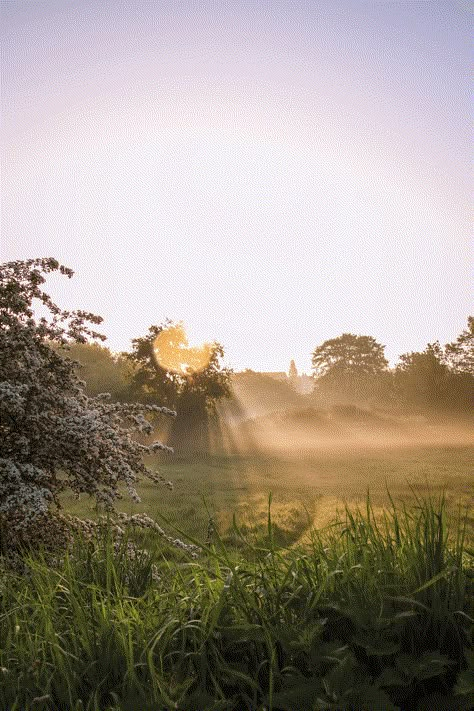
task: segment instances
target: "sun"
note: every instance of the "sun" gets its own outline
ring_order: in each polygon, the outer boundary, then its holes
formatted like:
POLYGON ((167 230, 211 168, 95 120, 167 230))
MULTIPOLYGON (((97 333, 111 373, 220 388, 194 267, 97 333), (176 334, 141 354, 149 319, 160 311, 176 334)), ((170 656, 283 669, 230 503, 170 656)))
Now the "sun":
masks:
POLYGON ((153 350, 154 356, 158 364, 166 370, 184 375, 188 375, 202 371, 209 365, 212 355, 214 344, 205 343, 201 346, 190 346, 183 323, 179 323, 163 329, 155 339, 153 345, 153 350))

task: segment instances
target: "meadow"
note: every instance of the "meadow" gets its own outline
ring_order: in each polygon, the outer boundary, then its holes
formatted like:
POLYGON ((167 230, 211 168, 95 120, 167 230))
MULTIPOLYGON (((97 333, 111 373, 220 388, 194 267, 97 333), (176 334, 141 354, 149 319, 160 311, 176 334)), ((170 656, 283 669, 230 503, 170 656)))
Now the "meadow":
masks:
POLYGON ((235 526, 234 532, 243 543, 241 554, 231 551, 218 537, 195 558, 171 559, 162 545, 152 553, 129 557, 126 538, 117 548, 106 530, 92 542, 78 538, 69 553, 55 564, 40 555, 26 556, 21 574, 0 574, 0 675, 0 708, 10 711, 136 711, 419 711, 470 711, 474 698, 474 658, 472 640, 474 581, 473 552, 465 543, 465 520, 448 521, 444 499, 417 498, 415 509, 391 503, 379 521, 367 498, 365 509, 346 509, 324 529, 310 529, 305 545, 280 546, 268 506, 266 535, 252 535, 235 526))
MULTIPOLYGON (((0 571, 0 675, 0 708, 7 711, 346 711, 469 711, 474 701, 474 661, 472 635, 474 616, 474 511, 471 474, 473 449, 466 427, 424 429, 412 423, 403 436, 351 424, 343 435, 323 437, 305 426, 289 428, 287 415, 277 414, 285 422, 280 434, 273 415, 265 423, 249 420, 226 427, 214 452, 151 456, 147 463, 174 483, 173 490, 143 481, 138 488, 142 503, 134 503, 125 495, 116 508, 129 514, 147 513, 173 536, 202 545, 197 556, 171 546, 153 531, 129 529, 121 543, 113 545, 110 530, 103 529, 92 542, 78 536, 67 555, 52 560, 39 554, 26 555, 21 573, 0 571), (143 551, 130 557, 129 541, 143 551)), ((98 518, 92 499, 63 496, 64 511, 86 518, 98 518)))
MULTIPOLYGON (((388 493, 398 502, 413 502, 414 496, 445 493, 448 510, 455 515, 458 505, 467 511, 468 535, 474 534, 474 494, 472 484, 474 448, 470 442, 467 430, 457 430, 458 436, 453 438, 452 432, 437 433, 434 441, 423 441, 415 435, 410 441, 391 438, 382 442, 372 438, 370 445, 365 438, 350 442, 337 440, 303 446, 296 434, 286 433, 288 441, 276 440, 281 446, 251 446, 233 443, 231 451, 211 453, 195 453, 185 456, 163 454, 149 460, 148 464, 173 483, 172 492, 145 480, 138 487, 142 502, 137 505, 126 496, 118 504, 118 509, 127 513, 145 512, 158 520, 164 517, 187 534, 202 540, 206 537, 209 517, 213 518, 221 536, 229 542, 232 537, 232 521, 235 513, 240 526, 257 532, 266 526, 268 498, 272 493, 272 514, 275 527, 285 544, 293 544, 300 540, 310 527, 324 527, 346 503, 351 507, 364 503, 368 490, 375 511, 381 512, 389 502, 388 493)), ((67 510, 82 517, 95 517, 94 502, 86 497, 78 501, 69 496, 62 500, 67 510)))

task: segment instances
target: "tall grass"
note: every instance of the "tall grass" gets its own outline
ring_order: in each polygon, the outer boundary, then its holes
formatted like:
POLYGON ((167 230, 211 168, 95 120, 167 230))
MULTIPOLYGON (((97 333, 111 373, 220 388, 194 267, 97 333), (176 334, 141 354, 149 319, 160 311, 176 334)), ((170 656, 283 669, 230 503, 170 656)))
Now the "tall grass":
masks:
POLYGON ((474 700, 472 634, 473 576, 472 553, 465 549, 465 521, 460 512, 455 528, 448 529, 444 498, 417 500, 413 508, 392 506, 376 518, 368 497, 365 510, 346 511, 324 530, 312 530, 306 545, 288 549, 277 546, 269 508, 266 536, 248 540, 235 524, 235 535, 243 543, 239 554, 226 548, 218 536, 198 560, 175 561, 147 553, 130 560, 125 543, 117 550, 108 534, 91 543, 78 538, 73 549, 54 567, 42 555, 28 556, 25 574, 4 573, 0 578, 0 708, 12 711, 35 709, 87 711, 244 710, 262 711, 361 710, 471 709, 474 700))

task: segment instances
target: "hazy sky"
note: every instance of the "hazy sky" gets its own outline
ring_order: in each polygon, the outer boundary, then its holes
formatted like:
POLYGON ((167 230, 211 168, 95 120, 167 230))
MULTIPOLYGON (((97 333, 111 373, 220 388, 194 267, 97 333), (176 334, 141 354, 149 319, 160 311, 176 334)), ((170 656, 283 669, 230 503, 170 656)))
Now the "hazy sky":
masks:
POLYGON ((113 351, 130 348, 130 340, 166 318, 185 321, 193 342, 220 340, 232 367, 285 371, 293 357, 299 369, 309 371, 312 350, 323 341, 346 332, 375 336, 393 362, 401 352, 423 349, 428 341, 451 341, 464 328, 471 307, 469 271, 469 36, 472 23, 468 2, 425 0, 237 0, 231 1, 1 0, 3 44, 3 189, 2 261, 52 255, 76 271, 74 279, 51 279, 50 292, 63 307, 87 309, 104 316, 103 330, 113 351))

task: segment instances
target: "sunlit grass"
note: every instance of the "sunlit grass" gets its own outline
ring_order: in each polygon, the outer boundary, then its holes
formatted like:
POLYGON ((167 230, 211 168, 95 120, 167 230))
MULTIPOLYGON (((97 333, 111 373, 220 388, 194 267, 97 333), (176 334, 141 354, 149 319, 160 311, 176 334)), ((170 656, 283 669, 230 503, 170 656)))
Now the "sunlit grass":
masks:
POLYGON ((465 540, 465 521, 461 515, 449 530, 445 499, 419 499, 412 508, 391 503, 381 521, 375 515, 369 498, 360 510, 345 509, 325 530, 310 529, 305 546, 282 547, 268 507, 266 529, 257 533, 234 526, 233 535, 241 541, 240 552, 225 546, 218 535, 198 560, 171 560, 160 542, 152 554, 130 561, 123 548, 114 552, 110 538, 102 536, 92 545, 78 538, 75 547, 59 566, 52 569, 42 557, 27 558, 27 570, 20 575, 3 572, 0 584, 0 674, 0 707, 12 711, 80 709, 84 711, 164 711, 172 708, 181 711, 286 711, 370 709, 412 711, 416 708, 443 708, 451 699, 459 710, 471 708, 473 565, 465 540))
MULTIPOLYGON (((267 495, 272 492, 274 505, 275 523, 285 531, 287 541, 296 542, 310 524, 323 526, 334 517, 337 508, 361 504, 370 489, 373 507, 379 512, 388 504, 387 487, 397 501, 412 501, 415 493, 422 495, 445 492, 449 512, 456 513, 458 504, 473 512, 472 467, 473 449, 468 446, 430 447, 406 447, 352 451, 346 450, 316 451, 309 455, 284 457, 261 453, 253 456, 234 454, 196 455, 187 459, 165 455, 159 460, 150 460, 174 485, 173 492, 146 481, 138 487, 143 503, 134 505, 125 495, 117 507, 129 513, 144 512, 156 518, 161 514, 182 527, 187 534, 205 537, 210 513, 218 523, 221 535, 227 536, 234 511, 245 526, 262 526, 265 519, 267 495)), ((87 497, 78 501, 66 496, 63 500, 67 510, 89 518, 94 516, 94 502, 87 497)), ((471 512, 468 517, 468 534, 474 535, 474 517, 471 512)))

